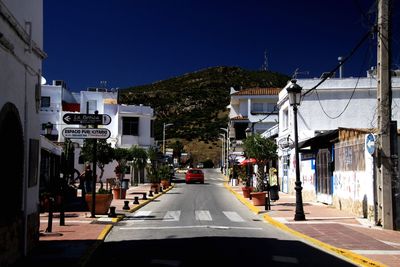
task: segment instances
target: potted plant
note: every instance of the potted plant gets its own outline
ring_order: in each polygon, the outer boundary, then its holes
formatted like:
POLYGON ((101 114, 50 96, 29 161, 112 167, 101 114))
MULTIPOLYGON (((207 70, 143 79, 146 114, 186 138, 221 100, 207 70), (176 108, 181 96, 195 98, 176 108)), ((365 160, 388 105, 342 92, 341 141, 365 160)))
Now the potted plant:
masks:
POLYGON ((170 167, 166 164, 164 164, 159 167, 158 172, 161 182, 161 184, 164 190, 170 186, 170 174, 171 176, 170 167))
POLYGON ((258 171, 256 175, 256 186, 252 193, 251 192, 251 196, 254 205, 265 205, 265 200, 264 183, 264 175, 265 177, 264 168, 265 164, 270 160, 275 159, 277 156, 276 152, 277 146, 273 140, 264 138, 258 133, 247 137, 246 138, 243 143, 244 148, 246 155, 250 158, 254 158, 258 167, 258 171), (258 198, 263 198, 264 202, 263 204, 257 202, 257 204, 254 203, 258 198), (252 198, 257 198, 255 200, 252 198))
MULTIPOLYGON (((95 214, 99 214, 103 215, 104 214, 108 214, 108 211, 111 205, 112 199, 113 201, 113 195, 109 192, 111 191, 101 188, 96 192, 95 209, 95 214)), ((85 200, 87 204, 90 211, 92 211, 92 195, 91 193, 87 193, 86 195, 85 193, 85 200)))

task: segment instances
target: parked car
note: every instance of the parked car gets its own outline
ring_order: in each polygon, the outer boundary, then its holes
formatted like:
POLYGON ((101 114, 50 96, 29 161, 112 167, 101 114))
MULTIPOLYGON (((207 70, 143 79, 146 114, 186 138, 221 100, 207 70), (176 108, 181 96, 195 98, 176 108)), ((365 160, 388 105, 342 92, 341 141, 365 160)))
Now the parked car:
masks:
POLYGON ((198 163, 197 166, 197 168, 204 168, 204 164, 202 163, 198 163))
POLYGON ((193 182, 198 182, 202 184, 204 183, 204 174, 202 170, 196 168, 192 168, 187 171, 185 176, 185 180, 187 184, 193 182))

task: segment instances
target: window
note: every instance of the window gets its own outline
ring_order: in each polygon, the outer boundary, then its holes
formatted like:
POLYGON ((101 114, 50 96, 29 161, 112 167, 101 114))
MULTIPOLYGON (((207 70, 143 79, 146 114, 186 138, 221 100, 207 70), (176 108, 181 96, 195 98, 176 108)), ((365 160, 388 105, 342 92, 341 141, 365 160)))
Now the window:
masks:
POLYGON ((88 110, 89 108, 88 113, 90 114, 94 114, 97 109, 97 100, 88 100, 88 110))
POLYGON ((288 128, 288 110, 287 108, 283 110, 282 115, 282 130, 284 130, 288 128))
POLYGON ((123 126, 122 133, 124 135, 129 135, 138 136, 139 120, 139 118, 137 117, 123 117, 122 119, 123 123, 122 128, 123 126))
POLYGON ((50 97, 48 96, 42 96, 41 99, 41 107, 43 108, 50 107, 50 97))
POLYGON ((253 112, 261 112, 265 111, 263 109, 263 103, 253 103, 252 106, 253 112))

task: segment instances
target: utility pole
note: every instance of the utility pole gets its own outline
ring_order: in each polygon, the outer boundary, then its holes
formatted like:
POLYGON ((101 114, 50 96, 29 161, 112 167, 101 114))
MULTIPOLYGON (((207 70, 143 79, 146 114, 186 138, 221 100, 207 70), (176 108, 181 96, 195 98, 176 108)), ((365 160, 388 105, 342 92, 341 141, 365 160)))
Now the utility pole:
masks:
POLYGON ((377 151, 378 163, 376 168, 377 188, 378 222, 381 222, 384 229, 394 229, 392 182, 392 175, 391 142, 391 107, 392 97, 390 71, 390 21, 389 10, 390 0, 380 0, 378 3, 378 38, 377 42, 378 46, 377 57, 378 60, 377 65, 377 97, 378 119, 378 149, 377 151))

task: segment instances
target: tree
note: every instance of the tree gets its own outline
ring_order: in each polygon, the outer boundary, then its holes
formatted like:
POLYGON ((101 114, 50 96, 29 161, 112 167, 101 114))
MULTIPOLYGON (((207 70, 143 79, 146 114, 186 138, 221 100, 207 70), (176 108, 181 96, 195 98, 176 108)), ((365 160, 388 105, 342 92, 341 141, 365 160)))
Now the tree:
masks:
POLYGON ((263 191, 264 166, 266 165, 267 161, 272 160, 277 158, 277 145, 273 140, 264 138, 259 134, 257 133, 246 138, 243 143, 245 154, 250 158, 255 158, 258 166, 258 171, 256 175, 257 179, 256 190, 254 191, 263 191))
MULTIPOLYGON (((100 186, 101 190, 103 188, 103 184, 102 180, 104 172, 104 169, 105 165, 110 163, 113 159, 114 152, 112 146, 111 148, 111 144, 107 143, 105 139, 99 139, 97 142, 97 154, 96 152, 97 160, 97 166, 98 166, 100 170, 100 174, 99 178, 100 186)), ((85 139, 84 142, 82 149, 80 153, 84 160, 85 161, 89 162, 93 162, 93 146, 96 140, 92 139, 85 139)))
MULTIPOLYGON (((132 165, 134 169, 134 181, 136 177, 138 178, 138 171, 143 169, 146 167, 147 163, 148 156, 146 150, 136 145, 135 145, 131 147, 129 151, 131 155, 130 157, 132 158, 132 165)), ((139 181, 139 179, 136 180, 138 181, 139 181)))

